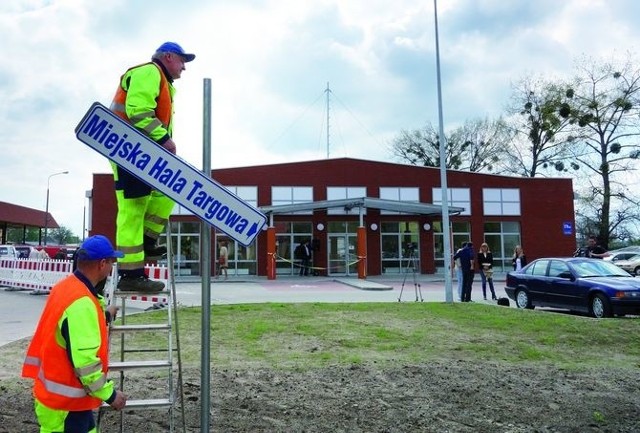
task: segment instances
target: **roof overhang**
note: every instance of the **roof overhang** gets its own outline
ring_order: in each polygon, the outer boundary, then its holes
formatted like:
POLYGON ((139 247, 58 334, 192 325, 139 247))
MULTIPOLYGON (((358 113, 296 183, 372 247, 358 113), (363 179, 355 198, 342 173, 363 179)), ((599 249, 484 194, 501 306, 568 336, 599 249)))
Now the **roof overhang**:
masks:
MULTIPOLYGON (((332 208, 342 208, 346 210, 370 208, 375 209, 401 212, 409 214, 428 215, 435 216, 442 215, 442 206, 438 205, 418 202, 409 202, 390 200, 375 198, 361 197, 363 198, 356 198, 333 200, 329 200, 310 202, 272 206, 263 206, 259 208, 263 213, 276 215, 304 211, 322 210, 332 208)), ((464 211, 464 208, 450 206, 448 209, 450 215, 454 215, 459 214, 464 211)))

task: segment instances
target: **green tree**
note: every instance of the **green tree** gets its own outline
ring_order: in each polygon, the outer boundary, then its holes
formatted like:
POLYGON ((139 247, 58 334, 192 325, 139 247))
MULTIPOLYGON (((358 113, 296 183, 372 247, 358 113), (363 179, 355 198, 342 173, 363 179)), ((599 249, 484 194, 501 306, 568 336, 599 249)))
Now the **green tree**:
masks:
POLYGON ((72 233, 71 229, 61 225, 59 228, 51 230, 49 236, 53 241, 59 245, 63 245, 73 243, 79 238, 72 233))

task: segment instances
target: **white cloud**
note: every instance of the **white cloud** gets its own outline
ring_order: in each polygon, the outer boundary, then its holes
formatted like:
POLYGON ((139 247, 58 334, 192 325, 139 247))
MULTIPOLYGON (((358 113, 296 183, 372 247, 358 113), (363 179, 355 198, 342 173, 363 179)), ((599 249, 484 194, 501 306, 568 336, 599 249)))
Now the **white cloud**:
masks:
MULTIPOLYGON (((199 168, 202 163, 202 79, 212 79, 212 156, 214 168, 324 158, 326 154, 325 86, 331 83, 331 157, 346 156, 371 159, 390 159, 386 144, 402 129, 420 128, 427 121, 437 124, 433 15, 432 2, 369 0, 314 0, 307 2, 288 0, 223 0, 215 2, 184 1, 179 4, 163 0, 150 4, 139 0, 99 2, 88 0, 17 0, 0 4, 0 29, 4 60, 0 67, 0 139, 4 147, 0 167, 4 175, 0 200, 44 210, 47 178, 53 173, 68 169, 71 174, 52 178, 50 210, 59 222, 81 233, 85 190, 90 189, 92 172, 109 172, 109 163, 75 139, 73 130, 93 100, 109 104, 120 75, 126 68, 148 60, 154 49, 165 40, 175 40, 197 55, 177 85, 175 136, 180 155, 199 168)), ((438 2, 445 122, 452 126, 472 117, 499 116, 510 92, 510 83, 529 73, 560 77, 570 75, 574 59, 583 54, 598 56, 637 50, 640 38, 637 24, 640 8, 633 0, 511 1, 451 0, 438 2)))

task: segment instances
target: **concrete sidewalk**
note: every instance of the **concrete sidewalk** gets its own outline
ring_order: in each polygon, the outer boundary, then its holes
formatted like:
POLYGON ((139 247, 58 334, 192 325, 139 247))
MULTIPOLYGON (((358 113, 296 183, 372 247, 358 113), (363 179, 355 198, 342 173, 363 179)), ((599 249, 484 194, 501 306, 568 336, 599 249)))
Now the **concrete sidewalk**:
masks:
MULTIPOLYGON (((362 280, 356 277, 282 276, 270 281, 264 277, 231 277, 226 280, 212 280, 208 286, 212 304, 273 303, 295 303, 314 302, 337 303, 382 302, 446 302, 446 297, 444 279, 442 275, 417 275, 414 283, 413 275, 409 274, 405 279, 403 275, 372 277, 362 280)), ((33 296, 27 291, 10 291, 0 287, 0 346, 32 335, 35 329, 47 296, 33 296)), ((201 281, 176 282, 176 294, 178 304, 184 306, 200 306, 202 302, 202 292, 203 286, 201 281)), ((478 277, 474 282, 471 300, 495 304, 491 301, 483 301, 480 282, 478 277)), ((497 297, 506 296, 504 290, 504 279, 500 280, 499 275, 494 280, 497 297)), ((457 283, 454 279, 452 286, 452 294, 454 302, 458 302, 457 283)))

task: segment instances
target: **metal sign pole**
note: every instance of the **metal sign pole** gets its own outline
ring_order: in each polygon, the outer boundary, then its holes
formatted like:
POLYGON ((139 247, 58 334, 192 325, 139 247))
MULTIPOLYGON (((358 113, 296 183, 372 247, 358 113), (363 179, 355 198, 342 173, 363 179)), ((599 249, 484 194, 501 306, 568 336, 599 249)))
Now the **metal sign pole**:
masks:
MULTIPOLYGON (((202 289, 201 346, 201 432, 211 432, 210 425, 210 343, 211 297, 210 293, 211 285, 211 262, 210 258, 211 244, 211 227, 202 221, 201 226, 201 249, 200 260, 202 280, 202 289)), ((211 79, 205 77, 203 85, 203 172, 206 177, 211 177, 211 79)))

